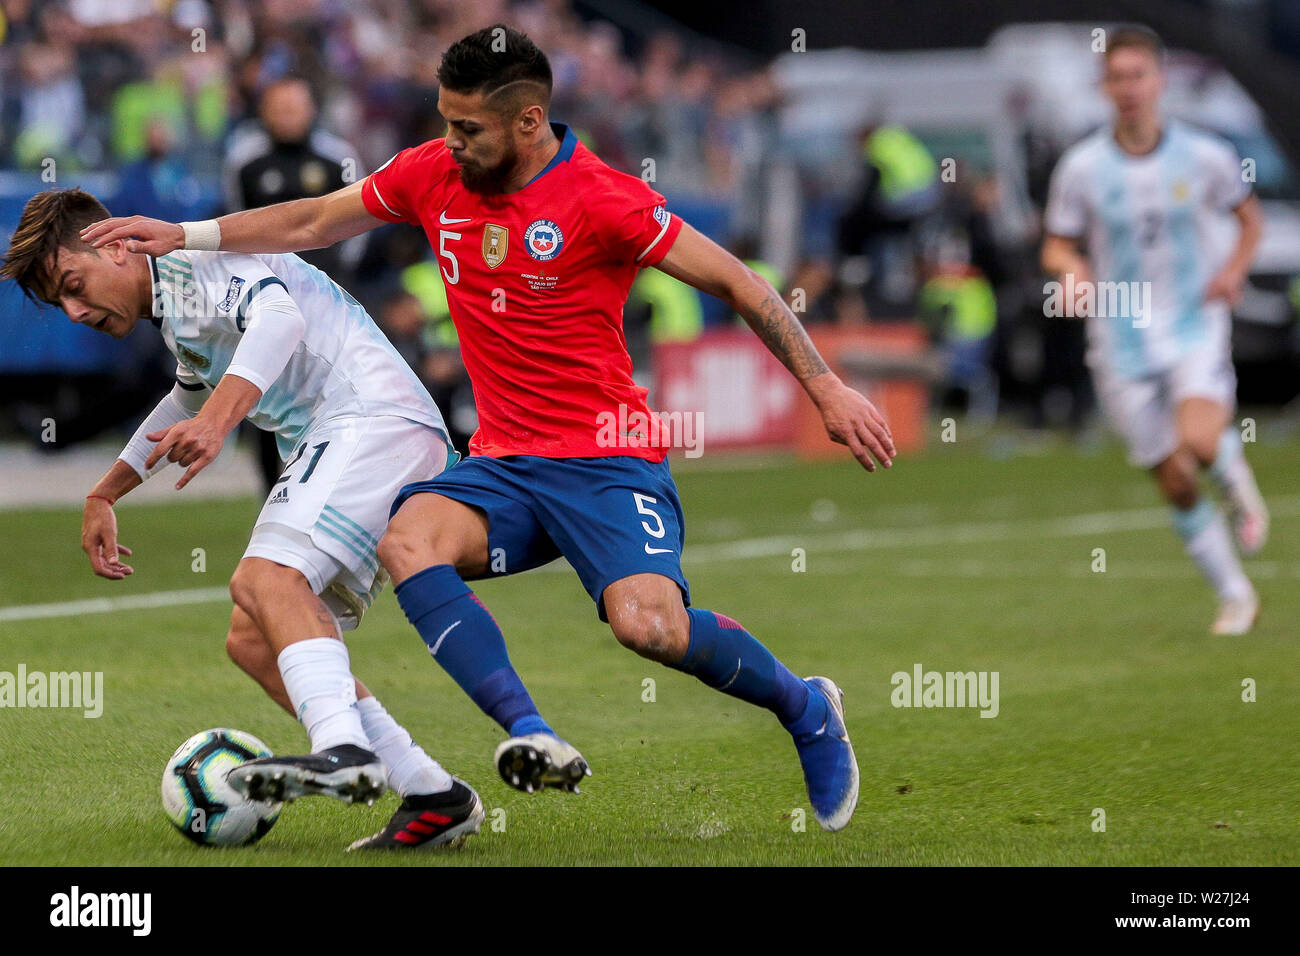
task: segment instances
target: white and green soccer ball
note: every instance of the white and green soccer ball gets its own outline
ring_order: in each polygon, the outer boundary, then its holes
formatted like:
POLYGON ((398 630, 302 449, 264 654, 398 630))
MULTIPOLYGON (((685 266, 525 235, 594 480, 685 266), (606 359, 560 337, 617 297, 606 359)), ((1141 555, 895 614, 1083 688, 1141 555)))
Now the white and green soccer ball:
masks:
POLYGON ((279 816, 283 804, 250 801, 235 791, 225 780, 229 771, 251 759, 273 755, 261 740, 245 732, 224 728, 215 728, 195 734, 178 747, 166 765, 161 782, 162 804, 167 817, 181 834, 198 844, 217 846, 237 846, 251 844, 266 834, 279 816))

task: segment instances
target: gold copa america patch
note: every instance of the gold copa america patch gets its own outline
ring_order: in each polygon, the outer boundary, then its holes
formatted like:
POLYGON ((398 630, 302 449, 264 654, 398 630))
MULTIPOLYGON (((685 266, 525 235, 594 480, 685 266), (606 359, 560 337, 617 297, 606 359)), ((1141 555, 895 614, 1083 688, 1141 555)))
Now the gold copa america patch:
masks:
POLYGON ((483 259, 489 268, 495 269, 505 260, 508 244, 508 229, 503 226, 491 223, 486 223, 484 229, 481 248, 483 259))

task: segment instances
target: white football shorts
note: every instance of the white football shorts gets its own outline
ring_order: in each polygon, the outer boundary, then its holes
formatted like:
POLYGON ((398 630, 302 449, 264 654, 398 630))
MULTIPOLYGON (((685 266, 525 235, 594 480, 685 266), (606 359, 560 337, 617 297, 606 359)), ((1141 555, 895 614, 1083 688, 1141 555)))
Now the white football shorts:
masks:
POLYGON ((391 503, 405 484, 434 477, 446 467, 450 449, 444 436, 435 428, 395 416, 367 418, 339 417, 314 425, 294 452, 260 512, 244 557, 262 558, 300 571, 346 630, 352 630, 388 581, 375 552, 387 524, 391 503))
POLYGON ((1166 371, 1134 379, 1118 378, 1099 365, 1091 369, 1099 403, 1110 424, 1127 445, 1129 463, 1148 470, 1168 458, 1179 446, 1175 409, 1183 401, 1193 397, 1210 399, 1226 407, 1231 415, 1236 410, 1236 376, 1228 350, 1216 347, 1191 350, 1166 371))

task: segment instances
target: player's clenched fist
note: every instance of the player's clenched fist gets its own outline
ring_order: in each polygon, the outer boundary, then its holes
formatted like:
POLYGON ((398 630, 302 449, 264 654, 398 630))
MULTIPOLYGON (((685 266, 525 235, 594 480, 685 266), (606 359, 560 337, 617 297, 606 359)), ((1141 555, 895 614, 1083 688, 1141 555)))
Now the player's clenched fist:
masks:
POLYGON ((185 233, 180 225, 159 220, 138 216, 125 217, 114 217, 98 221, 81 232, 82 240, 97 248, 116 240, 126 240, 127 252, 142 253, 157 257, 185 247, 185 233))
POLYGON ((227 432, 201 415, 149 434, 145 437, 151 441, 156 441, 157 445, 145 464, 146 469, 150 469, 164 458, 188 469, 175 486, 180 490, 200 471, 215 459, 221 450, 227 432))
POLYGON ((102 498, 94 497, 86 500, 83 513, 82 530, 82 547, 88 556, 95 574, 110 579, 117 580, 133 573, 133 568, 121 562, 120 555, 131 555, 132 550, 117 543, 117 523, 112 506, 102 498))

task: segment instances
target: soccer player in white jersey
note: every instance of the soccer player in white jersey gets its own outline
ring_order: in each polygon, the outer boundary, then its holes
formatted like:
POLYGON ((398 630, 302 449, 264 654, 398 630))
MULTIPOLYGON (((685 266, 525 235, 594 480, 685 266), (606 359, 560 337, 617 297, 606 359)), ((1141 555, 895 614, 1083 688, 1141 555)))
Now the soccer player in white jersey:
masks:
POLYGON ((454 843, 478 830, 484 815, 477 793, 434 762, 353 675, 341 632, 355 627, 385 582, 375 552, 394 497, 403 485, 441 473, 452 453, 442 418, 422 385, 356 301, 318 270, 294 256, 182 251, 155 259, 116 243, 95 250, 81 242, 78 231, 108 214, 95 197, 78 189, 41 192, 27 203, 1 271, 35 298, 60 307, 73 321, 121 339, 143 319, 153 323, 178 361, 176 386, 156 406, 85 501, 82 542, 96 574, 114 580, 132 573, 118 539, 113 503, 172 461, 187 469, 176 484, 181 489, 218 454, 227 436, 243 418, 275 434, 287 464, 254 525, 250 543, 230 582, 234 606, 227 645, 233 658, 306 727, 313 751, 291 767, 263 773, 253 760, 232 771, 230 783, 254 799, 285 800, 320 792, 350 802, 372 802, 388 784, 404 798, 388 827, 353 848, 400 848, 454 843))
POLYGON ((1236 381, 1230 355, 1231 305, 1240 298, 1261 230, 1261 214, 1235 151, 1226 141, 1161 115, 1160 98, 1164 87, 1163 46, 1158 36, 1141 26, 1112 31, 1105 52, 1103 88, 1114 107, 1114 120, 1068 150, 1053 173, 1041 257, 1043 269, 1060 278, 1067 312, 1087 317, 1088 359, 1102 411, 1127 443, 1131 463, 1150 470, 1172 509, 1173 523, 1187 551, 1217 593, 1220 604, 1211 632, 1232 635, 1247 633, 1258 617, 1259 598, 1244 572, 1223 515, 1199 487, 1199 470, 1206 470, 1223 495, 1242 554, 1256 554, 1267 537, 1268 515, 1233 423, 1236 381))

